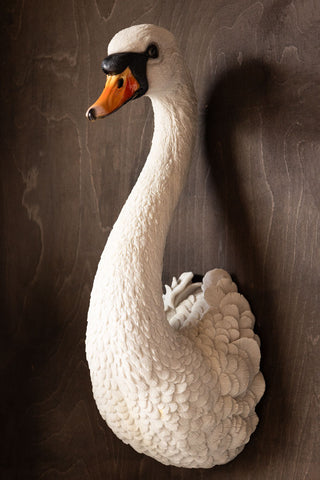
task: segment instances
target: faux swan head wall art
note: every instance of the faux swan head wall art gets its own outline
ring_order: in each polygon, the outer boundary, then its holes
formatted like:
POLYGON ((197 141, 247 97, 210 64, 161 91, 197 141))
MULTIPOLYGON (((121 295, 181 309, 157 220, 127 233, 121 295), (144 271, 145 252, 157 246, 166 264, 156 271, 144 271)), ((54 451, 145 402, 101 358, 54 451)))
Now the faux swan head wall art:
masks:
POLYGON ((88 315, 86 350, 95 401, 101 415, 118 437, 138 451, 146 454, 165 464, 191 468, 200 467, 207 468, 228 462, 241 452, 259 422, 254 409, 264 392, 265 384, 260 370, 260 341, 253 331, 254 317, 245 298, 240 294, 228 273, 220 269, 210 270, 199 283, 191 273, 184 273, 163 293, 161 279, 164 248, 169 225, 189 167, 196 129, 196 100, 190 75, 172 34, 165 29, 152 25, 138 25, 121 31, 110 41, 107 58, 101 63, 107 78, 101 97, 87 110, 87 117, 91 120, 106 116, 130 100, 143 95, 150 96, 154 111, 154 132, 151 149, 144 167, 111 232, 101 257, 93 285, 88 315))

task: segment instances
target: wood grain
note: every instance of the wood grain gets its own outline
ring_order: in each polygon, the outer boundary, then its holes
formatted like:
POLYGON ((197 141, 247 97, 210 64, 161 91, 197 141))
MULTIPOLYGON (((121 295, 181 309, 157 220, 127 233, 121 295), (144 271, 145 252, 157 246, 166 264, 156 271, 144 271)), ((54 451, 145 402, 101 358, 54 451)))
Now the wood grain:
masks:
POLYGON ((96 0, 63 1, 17 0, 2 6, 1 25, 3 56, 1 82, 2 191, 1 278, 1 365, 2 377, 1 410, 2 420, 1 479, 79 480, 192 479, 283 480, 315 480, 320 478, 319 403, 320 398, 319 313, 320 271, 319 227, 320 121, 319 50, 320 4, 315 0, 237 0, 144 1, 96 0), (105 121, 90 125, 83 115, 104 84, 99 62, 105 57, 108 40, 120 29, 137 23, 155 23, 174 31, 192 72, 199 100, 199 139, 189 177, 169 233, 164 262, 164 282, 185 270, 201 273, 218 265, 230 271, 253 306, 262 343, 262 369, 267 381, 267 392, 259 407, 260 425, 243 453, 228 465, 197 471, 167 467, 137 453, 117 439, 101 419, 93 401, 84 350, 86 316, 92 282, 102 248, 122 206, 141 169, 151 142, 153 121, 149 100, 134 101, 105 121))

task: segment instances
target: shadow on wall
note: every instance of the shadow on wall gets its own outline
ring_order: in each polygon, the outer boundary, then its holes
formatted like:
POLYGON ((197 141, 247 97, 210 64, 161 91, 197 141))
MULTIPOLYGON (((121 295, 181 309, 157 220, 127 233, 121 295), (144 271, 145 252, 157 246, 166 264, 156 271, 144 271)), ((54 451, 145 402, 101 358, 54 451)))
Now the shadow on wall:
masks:
MULTIPOLYGON (((286 379, 278 370, 276 385, 272 381, 273 372, 272 355, 281 360, 281 346, 277 332, 280 326, 274 315, 276 311, 273 295, 272 277, 268 271, 268 267, 263 265, 263 254, 257 241, 255 231, 257 227, 253 226, 240 172, 239 167, 240 157, 243 163, 246 159, 244 151, 237 151, 236 133, 241 136, 240 125, 255 125, 259 112, 269 120, 275 108, 285 108, 285 105, 279 105, 279 97, 274 84, 274 73, 269 66, 260 61, 255 60, 246 62, 239 66, 224 73, 216 82, 209 96, 205 120, 205 145, 207 161, 210 165, 212 189, 217 197, 225 222, 224 228, 228 231, 229 246, 236 251, 237 259, 237 269, 248 282, 245 286, 235 278, 241 292, 248 298, 257 317, 256 330, 262 341, 262 355, 261 368, 266 380, 266 392, 257 410, 261 422, 253 437, 258 440, 248 444, 239 461, 245 461, 244 457, 252 454, 250 445, 257 449, 262 456, 266 452, 270 457, 270 448, 274 438, 280 435, 279 423, 282 435, 289 416, 286 403, 287 393, 286 379), (272 385, 277 387, 277 394, 273 396, 272 385), (282 397, 282 402, 273 399, 282 397), (268 418, 272 411, 272 422, 268 418)), ((272 455, 282 454, 274 451, 272 455)))
POLYGON ((232 237, 232 243, 236 245, 237 253, 242 269, 245 265, 246 271, 252 264, 254 268, 254 276, 260 280, 262 276, 262 264, 259 260, 260 254, 254 241, 248 211, 246 205, 243 181, 240 177, 239 166, 240 155, 244 156, 243 152, 238 152, 235 135, 241 125, 245 123, 249 124, 256 120, 258 109, 265 113, 268 101, 272 77, 270 68, 262 62, 253 61, 246 63, 223 74, 215 85, 209 97, 205 120, 205 138, 206 156, 213 173, 211 180, 228 223, 227 228, 232 237))

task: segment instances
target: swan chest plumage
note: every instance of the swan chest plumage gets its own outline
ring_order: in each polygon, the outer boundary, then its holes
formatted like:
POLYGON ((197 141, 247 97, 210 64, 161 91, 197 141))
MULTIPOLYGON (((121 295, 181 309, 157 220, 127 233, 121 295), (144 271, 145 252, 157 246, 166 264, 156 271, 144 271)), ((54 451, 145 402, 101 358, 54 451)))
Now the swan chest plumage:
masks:
POLYGON ((151 149, 143 169, 110 234, 99 263, 91 294, 86 339, 86 352, 95 400, 100 413, 117 436, 138 451, 149 455, 163 463, 186 467, 209 467, 231 461, 244 447, 258 423, 254 408, 264 392, 264 378, 259 370, 260 360, 259 338, 253 332, 254 318, 249 305, 225 271, 217 269, 207 273, 201 282, 195 282, 191 273, 184 274, 162 293, 161 277, 164 247, 170 222, 188 171, 194 143, 197 119, 197 105, 191 78, 172 34, 165 29, 151 25, 139 25, 121 31, 111 41, 103 67, 107 77, 105 89, 86 114, 90 120, 104 117, 132 99, 145 94, 151 98, 154 114, 154 132, 151 149))

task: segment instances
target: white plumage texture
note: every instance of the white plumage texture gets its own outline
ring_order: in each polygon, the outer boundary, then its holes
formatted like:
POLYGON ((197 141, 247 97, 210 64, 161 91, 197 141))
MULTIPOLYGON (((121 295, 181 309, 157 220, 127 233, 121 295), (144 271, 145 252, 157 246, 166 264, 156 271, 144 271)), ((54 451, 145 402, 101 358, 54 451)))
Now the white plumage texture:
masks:
POLYGON ((164 29, 150 25, 141 25, 121 31, 111 42, 109 52, 144 51, 150 41, 159 45, 159 58, 148 62, 147 76, 153 80, 147 94, 151 98, 155 116, 155 129, 152 147, 144 168, 110 235, 99 264, 92 291, 88 319, 86 349, 94 396, 100 413, 117 436, 137 450, 153 457, 162 463, 191 468, 200 467, 207 468, 230 461, 244 448, 259 421, 254 409, 263 394, 265 386, 260 369, 260 341, 253 331, 254 318, 247 300, 240 294, 228 273, 220 269, 209 271, 200 283, 192 283, 193 273, 185 273, 173 281, 163 296, 161 282, 162 260, 166 237, 172 216, 188 170, 195 136, 196 104, 191 78, 172 35, 164 29))

